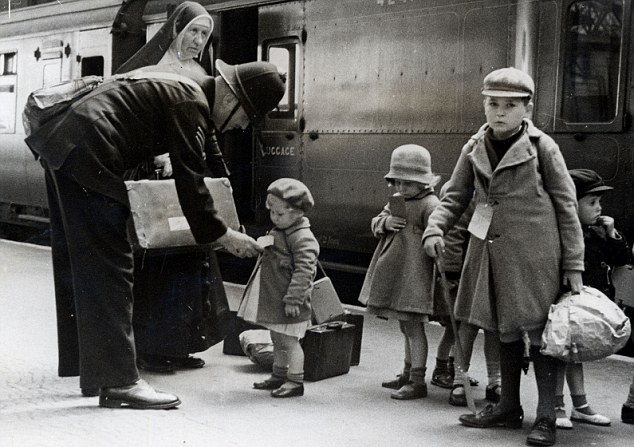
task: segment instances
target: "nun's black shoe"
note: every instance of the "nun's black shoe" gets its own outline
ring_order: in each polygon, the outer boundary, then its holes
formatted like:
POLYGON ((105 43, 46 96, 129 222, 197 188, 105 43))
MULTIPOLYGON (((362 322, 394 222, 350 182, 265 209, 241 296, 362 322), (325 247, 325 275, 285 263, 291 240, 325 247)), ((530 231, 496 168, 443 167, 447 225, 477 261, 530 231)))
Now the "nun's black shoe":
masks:
POLYGON ((81 392, 84 397, 95 397, 99 396, 99 388, 97 387, 81 387, 81 392))
POLYGON ((173 367, 181 369, 192 369, 201 368, 205 365, 205 361, 200 358, 190 356, 186 357, 167 357, 167 356, 163 358, 173 365, 173 367))

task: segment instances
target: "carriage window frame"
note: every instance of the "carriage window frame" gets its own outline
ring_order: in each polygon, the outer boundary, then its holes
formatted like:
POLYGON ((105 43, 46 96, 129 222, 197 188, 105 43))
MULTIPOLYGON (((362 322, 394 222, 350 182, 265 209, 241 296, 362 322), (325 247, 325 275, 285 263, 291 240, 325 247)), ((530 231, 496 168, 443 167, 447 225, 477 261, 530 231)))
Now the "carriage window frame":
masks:
MULTIPOLYGON (((566 110, 572 110, 574 106, 571 102, 573 98, 572 93, 579 93, 573 97, 581 100, 591 98, 590 94, 584 96, 584 89, 587 94, 594 87, 591 82, 579 83, 578 90, 573 91, 569 88, 570 78, 566 71, 572 62, 568 49, 572 44, 572 38, 579 37, 578 28, 583 24, 573 21, 571 14, 579 10, 578 5, 586 3, 598 3, 591 0, 566 0, 562 6, 562 17, 559 70, 557 108, 555 119, 555 131, 586 133, 599 132, 620 132, 624 130, 624 113, 627 59, 629 48, 630 29, 629 28, 631 9, 629 1, 617 0, 613 0, 613 4, 621 1, 622 7, 622 13, 620 35, 620 51, 617 58, 618 64, 614 75, 612 88, 607 91, 607 95, 597 96, 595 101, 605 97, 611 102, 609 110, 614 113, 605 118, 594 115, 591 120, 586 117, 576 120, 566 115, 566 110)), ((577 49, 581 51, 588 48, 580 45, 577 49)), ((591 56, 597 56, 596 52, 591 56)))
POLYGON ((298 38, 284 38, 264 41, 262 45, 262 59, 275 64, 278 68, 286 77, 286 90, 284 95, 277 108, 267 114, 269 119, 278 119, 297 120, 299 113, 299 74, 300 52, 300 44, 298 38))
POLYGON ((16 134, 17 95, 17 72, 18 54, 15 50, 12 51, 0 51, 0 134, 16 134))

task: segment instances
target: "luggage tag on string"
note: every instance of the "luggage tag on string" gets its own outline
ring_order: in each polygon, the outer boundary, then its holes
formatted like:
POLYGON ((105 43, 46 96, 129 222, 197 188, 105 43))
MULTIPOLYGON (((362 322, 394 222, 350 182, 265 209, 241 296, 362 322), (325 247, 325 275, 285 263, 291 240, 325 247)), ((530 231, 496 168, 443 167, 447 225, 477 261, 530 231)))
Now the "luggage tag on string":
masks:
POLYGON ((468 230, 472 235, 481 240, 485 240, 493 215, 493 207, 487 203, 477 203, 477 204, 468 227, 468 230))
POLYGON ((264 235, 266 236, 262 236, 258 237, 256 241, 259 246, 264 249, 265 248, 270 246, 274 244, 274 237, 271 235, 264 235))

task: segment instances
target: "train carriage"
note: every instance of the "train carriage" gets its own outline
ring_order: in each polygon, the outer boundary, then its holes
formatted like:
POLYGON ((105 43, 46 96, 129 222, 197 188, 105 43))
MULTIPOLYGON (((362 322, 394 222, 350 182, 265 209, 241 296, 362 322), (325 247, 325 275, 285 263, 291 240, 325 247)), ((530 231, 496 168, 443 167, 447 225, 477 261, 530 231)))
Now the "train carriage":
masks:
MULTIPOLYGON (((480 91, 483 76, 493 69, 511 65, 527 71, 536 81, 534 123, 558 141, 569 168, 589 167, 597 170, 616 191, 605 196, 604 205, 631 242, 634 237, 634 133, 632 126, 634 75, 630 64, 632 19, 631 2, 624 0, 304 0, 291 1, 214 0, 201 2, 217 21, 212 42, 214 57, 233 63, 268 59, 288 75, 287 91, 278 109, 269 114, 260 130, 233 131, 222 137, 222 148, 232 172, 232 181, 241 219, 254 234, 269 226, 264 200, 268 183, 285 175, 303 180, 313 192, 317 203, 310 217, 330 266, 362 272, 376 243, 369 229, 369 221, 385 203, 389 192, 383 179, 392 149, 403 143, 419 143, 431 151, 434 170, 447 180, 464 142, 484 121, 480 91)), ((160 27, 176 0, 116 0, 14 1, 12 10, 0 6, 0 221, 5 225, 47 225, 47 216, 43 172, 26 147, 20 115, 28 93, 36 88, 86 74, 110 74, 160 27)))

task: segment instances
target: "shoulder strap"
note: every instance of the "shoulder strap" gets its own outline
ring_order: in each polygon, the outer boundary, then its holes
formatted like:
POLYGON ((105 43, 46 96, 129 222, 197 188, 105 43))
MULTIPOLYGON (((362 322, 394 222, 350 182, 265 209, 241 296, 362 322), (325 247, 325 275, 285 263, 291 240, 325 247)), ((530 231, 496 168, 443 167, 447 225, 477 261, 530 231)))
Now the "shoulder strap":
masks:
POLYGON ((170 80, 180 82, 194 87, 200 90, 200 87, 195 81, 188 77, 179 74, 167 72, 150 72, 137 71, 118 75, 114 75, 112 78, 116 80, 119 79, 130 79, 134 80, 143 79, 157 79, 170 80))

